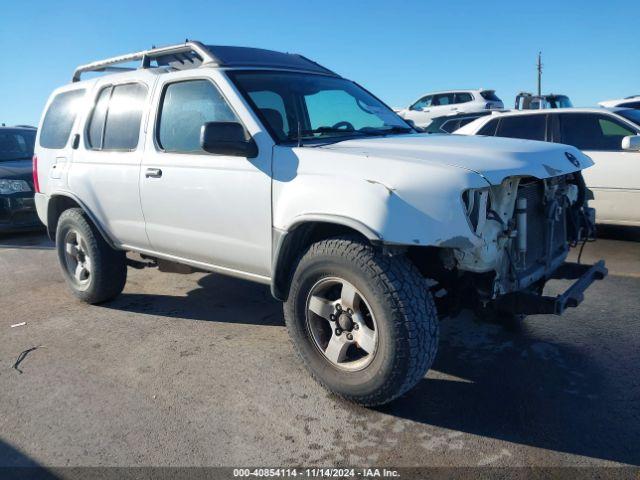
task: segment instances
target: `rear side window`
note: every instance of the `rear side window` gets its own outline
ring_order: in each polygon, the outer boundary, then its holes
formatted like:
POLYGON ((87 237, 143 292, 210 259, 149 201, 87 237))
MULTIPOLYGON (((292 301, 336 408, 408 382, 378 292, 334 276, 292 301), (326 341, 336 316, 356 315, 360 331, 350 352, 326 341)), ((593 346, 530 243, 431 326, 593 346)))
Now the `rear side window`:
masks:
POLYGON ((158 132, 158 141, 162 149, 168 152, 185 153, 194 153, 203 152, 200 146, 200 132, 203 125, 208 122, 238 122, 237 118, 215 86, 209 80, 190 80, 167 85, 162 98, 158 132))
POLYGON ((144 85, 136 83, 105 87, 100 93, 90 120, 87 137, 89 146, 93 149, 100 150, 120 150, 131 151, 137 148, 139 137, 140 127, 147 91, 144 85))
POLYGON ((78 112, 85 90, 81 89, 61 93, 56 96, 51 103, 45 115, 42 125, 39 142, 41 147, 45 148, 58 149, 65 147, 78 112))
POLYGON ((495 136, 502 137, 514 138, 544 141, 546 136, 546 115, 517 115, 519 116, 507 117, 501 119, 495 136))
POLYGON ((460 92, 455 94, 455 103, 463 103, 470 102, 474 99, 473 98, 471 94, 467 92, 460 92))

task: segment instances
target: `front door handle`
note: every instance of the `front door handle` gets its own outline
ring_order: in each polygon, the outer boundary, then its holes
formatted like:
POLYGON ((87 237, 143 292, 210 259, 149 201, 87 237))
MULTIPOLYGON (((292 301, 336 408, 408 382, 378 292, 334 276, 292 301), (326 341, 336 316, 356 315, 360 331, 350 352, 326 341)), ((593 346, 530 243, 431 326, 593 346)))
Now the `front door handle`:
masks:
POLYGON ((158 178, 162 177, 162 170, 158 168, 147 168, 145 175, 146 178, 158 178))

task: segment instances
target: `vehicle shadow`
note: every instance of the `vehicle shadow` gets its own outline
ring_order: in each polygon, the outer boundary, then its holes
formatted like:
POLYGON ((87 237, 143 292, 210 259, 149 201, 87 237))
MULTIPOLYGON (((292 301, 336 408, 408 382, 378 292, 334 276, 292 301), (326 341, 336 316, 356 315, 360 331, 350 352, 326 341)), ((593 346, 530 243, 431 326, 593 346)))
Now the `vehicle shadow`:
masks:
POLYGON ((281 304, 272 297, 268 286, 247 281, 215 274, 208 274, 199 279, 197 288, 187 292, 186 296, 161 295, 134 293, 123 293, 114 300, 103 305, 102 307, 138 313, 184 319, 273 326, 283 326, 284 322, 281 304))
POLYGON ((8 443, 0 439, 0 478, 12 480, 15 479, 24 479, 53 480, 59 478, 50 471, 32 459, 27 455, 8 443))
MULTIPOLYGON (((640 465, 640 419, 636 408, 619 394, 616 379, 606 378, 616 372, 602 372, 597 358, 565 343, 544 341, 534 334, 526 322, 519 332, 511 332, 496 325, 478 324, 470 313, 463 313, 460 317, 443 322, 439 351, 431 373, 405 396, 378 411, 425 424, 545 449, 625 463, 640 465)), ((620 368, 636 370, 636 364, 620 368)), ((528 321, 537 322, 535 316, 528 321)))
POLYGON ((597 225, 597 232, 598 238, 619 240, 628 241, 640 241, 640 227, 611 225, 597 225))

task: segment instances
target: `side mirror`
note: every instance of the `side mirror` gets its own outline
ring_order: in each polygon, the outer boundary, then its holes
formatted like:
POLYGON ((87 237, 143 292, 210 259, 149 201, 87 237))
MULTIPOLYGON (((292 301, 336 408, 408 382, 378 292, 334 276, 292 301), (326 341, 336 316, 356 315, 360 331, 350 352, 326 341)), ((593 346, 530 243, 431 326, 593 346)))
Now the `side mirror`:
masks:
POLYGON ((622 140, 622 149, 630 151, 640 151, 640 135, 634 135, 632 136, 625 136, 622 140))
POLYGON ((255 142, 246 131, 242 125, 236 122, 207 122, 201 127, 200 138, 200 145, 203 150, 209 153, 224 155, 239 156, 249 158, 253 158, 257 156, 258 152, 257 146, 255 142))

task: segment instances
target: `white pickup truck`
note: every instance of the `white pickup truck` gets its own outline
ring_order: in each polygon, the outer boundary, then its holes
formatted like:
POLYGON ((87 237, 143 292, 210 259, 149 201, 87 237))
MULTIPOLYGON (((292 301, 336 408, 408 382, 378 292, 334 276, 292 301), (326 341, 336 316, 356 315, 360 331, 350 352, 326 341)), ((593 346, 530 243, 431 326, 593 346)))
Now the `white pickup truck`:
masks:
POLYGON ((426 374, 436 355, 439 319, 465 306, 513 315, 532 313, 561 313, 567 307, 578 305, 587 286, 607 273, 602 262, 589 266, 565 263, 569 248, 593 237, 593 216, 581 171, 593 162, 574 147, 521 140, 420 134, 364 88, 301 56, 250 48, 206 46, 195 41, 99 61, 77 68, 72 82, 54 91, 43 112, 33 161, 37 211, 56 244, 62 271, 73 294, 90 304, 108 301, 124 290, 128 266, 156 266, 166 271, 210 271, 269 284, 275 297, 284 301, 285 320, 294 344, 309 372, 324 386, 342 397, 366 405, 383 404, 406 392, 426 374), (544 284, 553 277, 577 279, 564 294, 554 298, 541 295, 544 284), (83 73, 97 71, 113 73, 82 80, 83 73), (146 261, 129 259, 125 252, 138 252, 146 261), (126 69, 121 65, 138 59, 140 68, 126 69))

